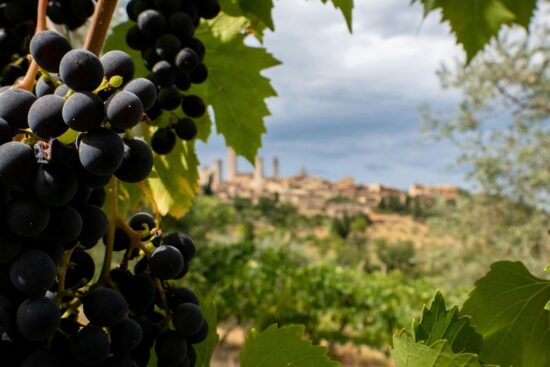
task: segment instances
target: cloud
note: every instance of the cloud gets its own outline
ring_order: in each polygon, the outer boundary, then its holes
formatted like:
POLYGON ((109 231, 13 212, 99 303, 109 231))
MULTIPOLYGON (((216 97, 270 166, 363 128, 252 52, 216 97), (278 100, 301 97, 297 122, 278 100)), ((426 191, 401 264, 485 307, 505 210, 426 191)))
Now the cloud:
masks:
MULTIPOLYGON (((456 106, 459 96, 456 92, 441 91, 435 72, 441 63, 463 57, 462 50, 456 45, 447 25, 440 25, 438 14, 423 20, 421 6, 411 6, 407 0, 359 1, 354 14, 354 35, 349 35, 342 15, 331 6, 324 6, 318 1, 298 1, 277 2, 274 12, 276 31, 266 35, 264 44, 284 65, 267 71, 265 75, 271 79, 280 97, 267 101, 274 116, 265 119, 268 130, 261 153, 267 160, 276 155, 280 157, 283 174, 294 174, 304 165, 310 172, 333 180, 352 175, 362 182, 383 182, 405 188, 412 182, 439 182, 462 183, 462 172, 450 173, 444 168, 456 158, 457 151, 447 144, 421 144, 419 106, 428 102, 438 109, 448 110, 456 106)), ((214 137, 208 146, 200 145, 199 150, 202 161, 208 163, 217 157, 226 157, 222 139, 214 137)))

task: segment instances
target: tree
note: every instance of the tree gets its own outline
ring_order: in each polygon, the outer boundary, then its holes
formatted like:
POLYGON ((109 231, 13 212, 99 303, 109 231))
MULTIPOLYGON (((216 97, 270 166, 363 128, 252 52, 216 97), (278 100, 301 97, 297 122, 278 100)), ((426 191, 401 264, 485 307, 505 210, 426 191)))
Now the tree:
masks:
POLYGON ((487 51, 466 68, 458 62, 453 69, 444 65, 438 72, 443 88, 461 90, 464 97, 455 116, 449 118, 436 114, 429 107, 424 108, 424 130, 431 138, 449 140, 459 147, 461 154, 457 163, 469 167, 468 178, 477 184, 477 188, 487 195, 506 195, 526 204, 543 206, 549 203, 550 185, 550 133, 545 123, 550 114, 550 45, 547 40, 550 33, 550 28, 542 17, 533 27, 531 34, 506 31, 493 43, 487 51))

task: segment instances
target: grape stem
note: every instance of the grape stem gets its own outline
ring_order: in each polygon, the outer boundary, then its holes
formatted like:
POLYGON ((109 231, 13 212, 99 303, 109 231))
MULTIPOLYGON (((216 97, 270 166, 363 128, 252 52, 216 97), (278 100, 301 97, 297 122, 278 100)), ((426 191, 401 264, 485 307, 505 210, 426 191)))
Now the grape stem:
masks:
POLYGON ((70 260, 74 251, 78 246, 76 246, 70 250, 65 252, 62 260, 61 264, 58 269, 58 289, 57 294, 55 299, 55 303, 59 305, 62 303, 62 300, 65 293, 65 280, 67 271, 70 265, 71 265, 70 260))
POLYGON ((96 6, 86 38, 84 48, 99 56, 103 48, 105 40, 112 18, 117 6, 117 0, 97 0, 96 6))
POLYGON ((101 274, 97 283, 101 285, 107 282, 111 268, 112 258, 114 246, 115 235, 115 231, 117 223, 117 219, 119 218, 118 203, 118 187, 117 179, 113 177, 106 188, 106 199, 105 210, 108 220, 107 240, 101 274))
MULTIPOLYGON (((15 85, 14 86, 21 89, 25 89, 31 91, 33 90, 37 74, 39 70, 38 64, 31 58, 31 63, 23 80, 15 85)), ((47 16, 47 10, 48 0, 38 0, 37 17, 37 24, 35 34, 46 30, 47 16)))

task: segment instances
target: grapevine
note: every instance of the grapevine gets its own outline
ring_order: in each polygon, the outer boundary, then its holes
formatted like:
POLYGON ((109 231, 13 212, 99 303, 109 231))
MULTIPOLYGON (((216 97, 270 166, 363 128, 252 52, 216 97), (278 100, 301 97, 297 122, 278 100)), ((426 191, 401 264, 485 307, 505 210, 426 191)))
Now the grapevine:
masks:
MULTIPOLYGON (((194 366, 196 357, 193 345, 201 342, 208 336, 209 326, 201 310, 199 300, 192 290, 170 283, 187 275, 196 250, 193 240, 184 233, 163 233, 157 220, 147 212, 136 213, 126 220, 120 216, 117 206, 117 182, 138 183, 147 178, 153 167, 153 151, 147 142, 131 133, 133 128, 150 121, 146 114, 157 102, 157 86, 148 79, 134 77, 134 62, 125 52, 114 50, 99 57, 116 1, 98 1, 84 48, 73 48, 66 36, 46 28, 46 15, 61 14, 66 2, 40 0, 37 5, 36 32, 28 42, 30 66, 23 77, 13 87, 4 87, 0 94, 0 179, 2 193, 1 204, 0 263, 0 330, 5 336, 1 342, 3 362, 10 366, 146 366, 154 352, 159 366, 194 366), (104 246, 104 258, 100 274, 95 278, 96 263, 87 251, 97 246, 104 246), (120 266, 113 266, 113 252, 124 253, 120 266)), ((71 3, 93 11, 84 0, 71 3)), ((77 27, 81 21, 68 23, 68 27, 77 27)))

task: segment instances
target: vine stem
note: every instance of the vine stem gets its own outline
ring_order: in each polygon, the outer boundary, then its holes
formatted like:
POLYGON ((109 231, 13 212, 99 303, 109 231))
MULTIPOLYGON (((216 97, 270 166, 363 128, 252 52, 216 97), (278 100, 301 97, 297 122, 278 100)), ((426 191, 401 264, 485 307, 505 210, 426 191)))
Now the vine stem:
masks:
POLYGON ((105 210, 108 220, 107 242, 105 248, 104 260, 102 266, 102 270, 97 284, 105 284, 109 276, 111 268, 112 259, 117 221, 119 217, 118 204, 118 186, 117 179, 113 177, 106 188, 106 199, 105 210))
MULTIPOLYGON (((23 80, 19 83, 15 85, 15 87, 32 91, 36 78, 39 68, 38 64, 31 58, 31 63, 23 80)), ((38 4, 37 13, 37 24, 35 34, 46 30, 47 18, 47 10, 48 0, 39 0, 38 4)))
POLYGON ((103 48, 105 40, 112 18, 117 6, 117 0, 97 0, 95 11, 86 37, 84 48, 99 56, 103 48))

